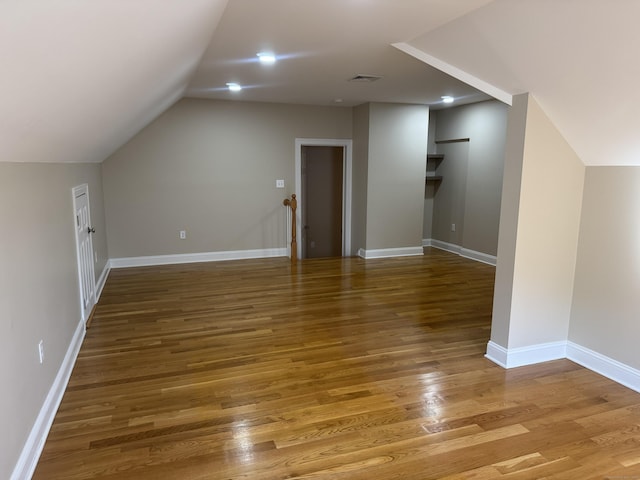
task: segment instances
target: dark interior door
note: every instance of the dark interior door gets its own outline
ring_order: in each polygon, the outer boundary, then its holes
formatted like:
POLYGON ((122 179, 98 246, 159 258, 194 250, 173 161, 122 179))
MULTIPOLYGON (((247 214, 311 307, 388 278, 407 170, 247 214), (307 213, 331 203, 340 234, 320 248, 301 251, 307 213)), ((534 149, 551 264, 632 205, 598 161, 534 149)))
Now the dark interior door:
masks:
POLYGON ((343 147, 323 146, 305 146, 302 157, 302 168, 304 180, 303 204, 303 222, 302 229, 304 258, 317 258, 342 256, 343 190, 343 147))

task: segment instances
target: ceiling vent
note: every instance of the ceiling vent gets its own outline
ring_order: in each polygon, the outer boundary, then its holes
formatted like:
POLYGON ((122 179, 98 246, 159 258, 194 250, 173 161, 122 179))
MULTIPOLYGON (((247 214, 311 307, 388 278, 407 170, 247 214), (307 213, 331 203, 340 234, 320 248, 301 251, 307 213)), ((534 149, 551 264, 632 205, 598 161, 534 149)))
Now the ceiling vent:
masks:
POLYGON ((348 80, 351 82, 364 82, 369 83, 374 82, 382 78, 381 76, 377 75, 362 74, 358 74, 348 80))

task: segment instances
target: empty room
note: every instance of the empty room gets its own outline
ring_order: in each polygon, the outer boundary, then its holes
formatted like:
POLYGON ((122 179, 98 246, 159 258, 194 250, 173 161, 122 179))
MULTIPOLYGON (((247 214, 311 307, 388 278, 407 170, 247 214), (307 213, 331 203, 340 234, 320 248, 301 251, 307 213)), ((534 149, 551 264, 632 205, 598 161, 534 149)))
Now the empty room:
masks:
POLYGON ((0 4, 3 60, 0 159, 0 376, 5 392, 1 397, 0 479, 115 479, 575 479, 640 478, 640 322, 640 142, 637 135, 640 72, 633 66, 640 4, 632 1, 562 0, 395 0, 195 0, 190 2, 27 0, 0 4))

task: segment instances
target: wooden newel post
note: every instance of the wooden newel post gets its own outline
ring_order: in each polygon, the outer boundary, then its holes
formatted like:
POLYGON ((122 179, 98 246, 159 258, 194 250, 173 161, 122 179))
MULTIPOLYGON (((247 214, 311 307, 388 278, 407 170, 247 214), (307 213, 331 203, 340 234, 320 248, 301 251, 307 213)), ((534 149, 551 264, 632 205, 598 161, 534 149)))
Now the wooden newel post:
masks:
POLYGON ((291 208, 292 216, 292 226, 291 255, 291 259, 292 263, 296 263, 297 259, 297 251, 296 228, 296 216, 297 202, 296 195, 292 194, 290 199, 284 199, 283 204, 291 208))

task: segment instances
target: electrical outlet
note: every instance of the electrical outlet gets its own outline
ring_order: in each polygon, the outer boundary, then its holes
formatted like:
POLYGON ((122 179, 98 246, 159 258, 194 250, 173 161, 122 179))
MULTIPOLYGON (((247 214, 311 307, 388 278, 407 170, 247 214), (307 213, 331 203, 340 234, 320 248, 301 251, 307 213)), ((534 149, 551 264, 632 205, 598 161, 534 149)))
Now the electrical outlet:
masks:
POLYGON ((179 238, 182 239, 186 239, 186 232, 185 230, 181 230, 179 233, 179 238))
POLYGON ((38 349, 40 365, 44 363, 44 347, 43 340, 40 340, 38 344, 38 349))
POLYGON ((451 225, 451 231, 454 232, 456 231, 456 224, 454 223, 452 224, 451 225))

